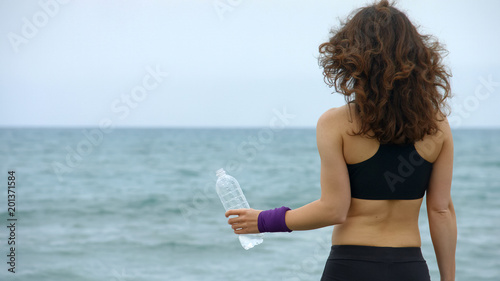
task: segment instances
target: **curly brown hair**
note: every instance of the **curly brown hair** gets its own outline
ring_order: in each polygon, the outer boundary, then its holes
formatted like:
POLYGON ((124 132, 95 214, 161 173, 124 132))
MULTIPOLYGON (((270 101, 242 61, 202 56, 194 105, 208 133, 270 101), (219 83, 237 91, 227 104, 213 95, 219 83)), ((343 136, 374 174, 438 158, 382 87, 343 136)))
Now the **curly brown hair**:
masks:
POLYGON ((446 99, 451 97, 449 78, 451 74, 442 63, 442 58, 448 53, 433 36, 420 34, 404 13, 393 7, 393 3, 384 0, 370 6, 364 7, 355 11, 346 22, 341 22, 340 28, 331 30, 332 38, 319 46, 319 63, 323 68, 324 81, 344 96, 347 103, 353 102, 361 122, 360 130, 353 135, 365 135, 371 138, 375 138, 381 143, 412 143, 422 139, 426 135, 434 135, 438 130, 438 122, 448 115, 446 99))

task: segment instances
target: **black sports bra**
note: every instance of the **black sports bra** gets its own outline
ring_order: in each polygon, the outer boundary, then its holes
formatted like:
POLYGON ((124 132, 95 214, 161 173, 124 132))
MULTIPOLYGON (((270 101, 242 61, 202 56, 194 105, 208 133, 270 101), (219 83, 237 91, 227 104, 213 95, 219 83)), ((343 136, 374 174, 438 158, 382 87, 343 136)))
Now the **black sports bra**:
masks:
POLYGON ((400 145, 392 144, 381 144, 375 155, 368 159, 359 163, 353 164, 347 164, 351 189, 351 197, 361 199, 383 200, 400 199, 398 200, 418 199, 423 197, 428 186, 432 170, 433 164, 420 157, 413 144, 400 145))

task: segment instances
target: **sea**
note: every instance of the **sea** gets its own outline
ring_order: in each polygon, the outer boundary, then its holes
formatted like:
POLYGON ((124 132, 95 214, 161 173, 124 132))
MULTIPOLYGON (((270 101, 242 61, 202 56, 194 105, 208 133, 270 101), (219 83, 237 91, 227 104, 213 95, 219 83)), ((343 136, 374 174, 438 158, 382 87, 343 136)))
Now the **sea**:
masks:
MULTIPOLYGON (((216 170, 223 168, 238 180, 251 206, 256 209, 268 209, 283 206, 296 208, 320 198, 320 161, 317 149, 314 129, 251 128, 247 129, 217 128, 198 129, 194 128, 2 128, 0 136, 0 280, 53 281, 139 281, 174 280, 178 281, 263 280, 319 280, 329 253, 332 226, 316 230, 264 234, 264 243, 245 251, 227 223, 222 205, 215 192, 216 170)), ((455 148, 452 194, 458 222, 458 242, 456 256, 456 281, 500 281, 500 130, 457 129, 453 131, 455 148)), ((433 280, 440 280, 424 205, 419 220, 423 251, 433 280)))

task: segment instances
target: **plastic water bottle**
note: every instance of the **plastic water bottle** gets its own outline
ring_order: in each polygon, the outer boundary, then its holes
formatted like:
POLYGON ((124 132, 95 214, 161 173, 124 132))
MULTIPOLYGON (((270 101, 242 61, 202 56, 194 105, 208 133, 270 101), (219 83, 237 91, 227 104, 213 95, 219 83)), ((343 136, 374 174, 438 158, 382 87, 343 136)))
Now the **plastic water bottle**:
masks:
MULTIPOLYGON (((222 167, 221 169, 217 170, 216 174, 218 178, 216 184, 216 190, 223 205, 226 211, 233 209, 250 208, 248 203, 241 189, 239 184, 235 178, 229 175, 228 176, 222 167)), ((263 234, 259 233, 260 234, 242 234, 238 235, 241 244, 244 249, 247 250, 263 242, 263 234)))

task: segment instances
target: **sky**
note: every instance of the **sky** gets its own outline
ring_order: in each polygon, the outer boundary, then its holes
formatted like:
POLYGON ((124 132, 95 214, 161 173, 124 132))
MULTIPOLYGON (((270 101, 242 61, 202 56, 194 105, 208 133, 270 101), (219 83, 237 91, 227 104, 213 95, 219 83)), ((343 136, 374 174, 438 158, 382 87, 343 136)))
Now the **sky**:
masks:
MULTIPOLYGON (((317 61, 319 44, 328 40, 329 30, 334 27, 354 9, 373 2, 362 0, 350 1, 328 0, 303 1, 287 0, 272 1, 256 0, 170 0, 166 1, 70 0, 5 1, 0 0, 0 127, 92 127, 105 126, 128 127, 267 127, 277 118, 286 119, 285 127, 315 127, 318 117, 328 109, 346 104, 343 97, 325 84, 317 61)), ((395 6, 405 12, 422 33, 435 35, 450 51, 445 61, 453 73, 450 123, 455 128, 500 128, 500 52, 499 18, 500 0, 463 1, 399 0, 395 6)))

